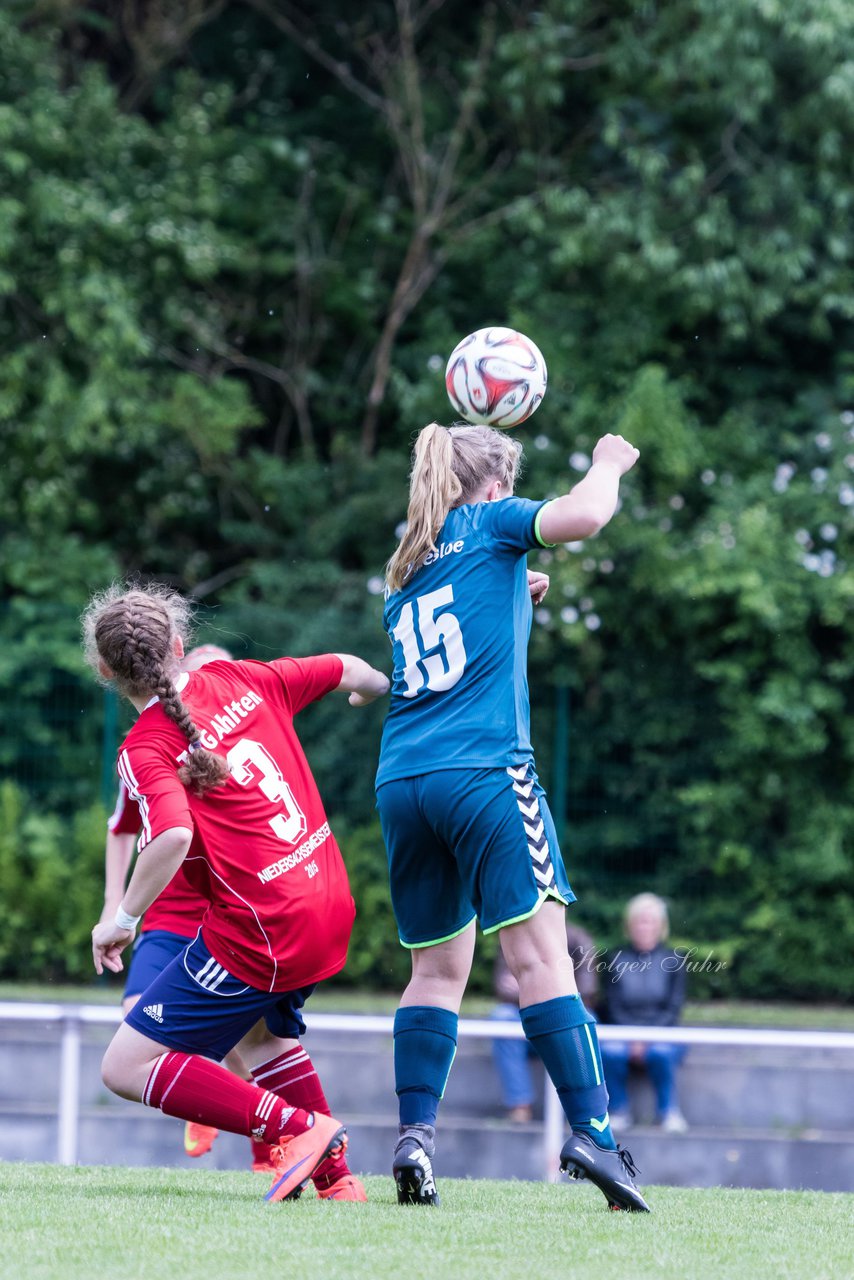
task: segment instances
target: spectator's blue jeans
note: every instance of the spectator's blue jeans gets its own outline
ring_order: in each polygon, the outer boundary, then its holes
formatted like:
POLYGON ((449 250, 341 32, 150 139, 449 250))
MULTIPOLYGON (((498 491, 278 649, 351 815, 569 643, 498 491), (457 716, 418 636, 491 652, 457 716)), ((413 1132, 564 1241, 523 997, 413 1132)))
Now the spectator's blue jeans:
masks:
MULTIPOLYGON (((504 1107, 508 1109, 520 1106, 532 1105, 534 1101, 534 1087, 529 1062, 536 1054, 527 1039, 508 1039, 502 1038, 492 1041, 493 1057, 500 1083, 504 1107)), ((490 1016, 493 1020, 505 1022, 520 1022, 519 1008, 513 1004, 503 1003, 496 1006, 490 1016)))
MULTIPOLYGON (((659 1118, 677 1107, 675 1080, 676 1069, 685 1055, 686 1046, 663 1043, 650 1043, 645 1045, 644 1067, 654 1088, 657 1114, 659 1118)), ((627 1079, 630 1062, 630 1043, 601 1039, 600 1046, 612 1113, 628 1111, 627 1079)))

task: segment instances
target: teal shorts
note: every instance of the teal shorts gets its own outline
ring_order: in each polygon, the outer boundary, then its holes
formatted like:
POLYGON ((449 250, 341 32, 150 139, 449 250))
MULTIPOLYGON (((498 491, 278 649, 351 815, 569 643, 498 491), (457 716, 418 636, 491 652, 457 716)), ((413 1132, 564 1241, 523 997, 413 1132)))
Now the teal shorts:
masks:
POLYGON ((430 946, 458 935, 477 917, 486 934, 533 915, 548 897, 568 905, 576 899, 569 885, 547 801, 531 762, 517 767, 447 770, 387 782, 377 789, 377 804, 388 856, 391 896, 401 943, 410 948, 430 946))

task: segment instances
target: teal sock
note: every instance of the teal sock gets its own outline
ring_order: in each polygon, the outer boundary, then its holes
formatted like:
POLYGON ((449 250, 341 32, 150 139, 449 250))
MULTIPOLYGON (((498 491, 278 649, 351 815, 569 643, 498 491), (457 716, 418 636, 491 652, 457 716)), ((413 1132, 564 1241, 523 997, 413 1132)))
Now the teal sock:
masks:
POLYGON ((586 1009, 579 995, 560 997, 521 1009, 521 1020, 526 1036, 541 1058, 558 1094, 565 1114, 574 1132, 587 1134, 598 1146, 607 1149, 616 1149, 608 1117, 608 1100, 594 1018, 586 1009))
POLYGON ((422 1006, 408 1006, 397 1010, 394 1022, 394 1052, 395 1086, 399 1101, 400 1125, 422 1124, 435 1125, 439 1102, 443 1095, 456 1051, 458 1018, 456 1014, 440 1007, 422 1006))

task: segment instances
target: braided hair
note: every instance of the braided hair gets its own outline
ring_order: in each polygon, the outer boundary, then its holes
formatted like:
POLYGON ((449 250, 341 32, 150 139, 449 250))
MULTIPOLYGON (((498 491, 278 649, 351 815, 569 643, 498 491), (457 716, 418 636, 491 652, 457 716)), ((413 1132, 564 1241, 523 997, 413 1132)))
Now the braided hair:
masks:
POLYGON ((112 678, 119 692, 129 698, 157 696, 165 713, 178 727, 189 743, 188 759, 178 770, 179 779, 193 793, 200 795, 224 782, 230 776, 225 760, 201 746, 200 733, 182 700, 174 681, 180 667, 172 646, 176 635, 186 642, 190 629, 190 606, 180 595, 162 586, 128 587, 116 584, 93 598, 82 617, 85 650, 88 662, 103 680, 99 659, 112 673, 112 678))

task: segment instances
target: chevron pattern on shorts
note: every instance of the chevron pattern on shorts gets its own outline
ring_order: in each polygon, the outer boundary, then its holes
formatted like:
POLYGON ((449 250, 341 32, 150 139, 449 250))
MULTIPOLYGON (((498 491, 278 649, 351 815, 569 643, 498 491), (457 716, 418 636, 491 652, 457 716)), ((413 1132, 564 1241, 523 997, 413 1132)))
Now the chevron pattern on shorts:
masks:
POLYGON ((510 778, 518 807, 522 817, 533 871, 541 901, 556 891, 555 875, 538 799, 534 791, 534 777, 529 763, 516 767, 507 767, 506 772, 510 778))

